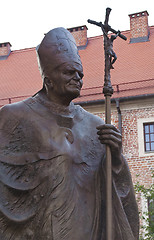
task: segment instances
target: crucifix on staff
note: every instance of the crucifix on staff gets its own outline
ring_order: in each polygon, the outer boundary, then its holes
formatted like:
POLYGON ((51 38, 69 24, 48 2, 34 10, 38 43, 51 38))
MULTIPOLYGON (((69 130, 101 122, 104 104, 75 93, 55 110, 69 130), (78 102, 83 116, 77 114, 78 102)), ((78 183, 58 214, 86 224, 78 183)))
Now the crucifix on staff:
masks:
MULTIPOLYGON (((110 25, 108 24, 110 12, 111 12, 111 8, 106 8, 106 14, 104 24, 101 23, 103 22, 98 22, 88 19, 88 23, 94 24, 95 25, 101 27, 103 33, 104 39, 104 45, 105 65, 104 84, 103 91, 105 98, 105 123, 107 124, 111 124, 111 103, 110 99, 113 93, 113 89, 111 83, 110 69, 114 69, 113 65, 117 59, 116 53, 114 52, 113 47, 113 42, 118 36, 124 40, 128 39, 118 31, 112 29, 110 25), (110 31, 115 34, 110 36, 108 36, 108 34, 109 30, 110 31)), ((111 157, 111 153, 110 148, 107 144, 106 147, 106 234, 107 240, 112 240, 112 227, 113 229, 112 222, 112 174, 111 157)))

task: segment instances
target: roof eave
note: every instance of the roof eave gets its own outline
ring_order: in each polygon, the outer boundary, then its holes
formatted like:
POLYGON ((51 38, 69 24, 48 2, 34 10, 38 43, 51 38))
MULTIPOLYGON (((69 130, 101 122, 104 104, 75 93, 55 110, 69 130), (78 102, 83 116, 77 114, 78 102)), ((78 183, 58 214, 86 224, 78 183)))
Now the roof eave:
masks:
MULTIPOLYGON (((119 102, 123 102, 136 100, 148 98, 154 98, 154 94, 146 94, 142 95, 130 96, 125 97, 113 98, 111 98, 111 103, 117 102, 116 101, 118 98, 119 102)), ((101 99, 97 100, 87 101, 76 102, 73 104, 77 105, 77 104, 82 106, 86 106, 99 104, 103 104, 105 103, 105 99, 101 99)))

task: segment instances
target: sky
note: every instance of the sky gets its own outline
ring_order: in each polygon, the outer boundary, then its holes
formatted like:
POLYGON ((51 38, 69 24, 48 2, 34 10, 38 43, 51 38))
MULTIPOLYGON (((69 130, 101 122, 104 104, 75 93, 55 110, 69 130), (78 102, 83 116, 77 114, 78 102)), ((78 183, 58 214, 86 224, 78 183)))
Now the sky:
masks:
POLYGON ((44 33, 46 33, 50 30, 56 27, 61 27, 68 28, 75 27, 83 25, 87 25, 88 29, 88 37, 102 35, 101 29, 98 27, 87 23, 88 19, 94 20, 100 22, 100 21, 104 22, 105 15, 105 11, 106 7, 110 7, 112 9, 109 20, 109 25, 113 28, 117 30, 124 31, 130 29, 129 20, 129 14, 137 13, 138 12, 147 10, 149 14, 149 26, 154 26, 154 0, 76 0, 21 0, 0 0, 0 43, 6 42, 10 42, 12 46, 11 50, 17 50, 27 48, 36 47, 40 43, 44 36, 44 33))

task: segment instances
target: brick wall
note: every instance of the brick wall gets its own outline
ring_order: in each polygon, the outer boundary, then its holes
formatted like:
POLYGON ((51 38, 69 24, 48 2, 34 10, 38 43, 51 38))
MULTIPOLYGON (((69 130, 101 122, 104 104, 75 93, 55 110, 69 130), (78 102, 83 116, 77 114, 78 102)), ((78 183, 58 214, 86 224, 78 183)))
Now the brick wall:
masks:
POLYGON ((131 39, 142 38, 148 37, 149 33, 148 24, 148 12, 146 11, 142 12, 129 15, 130 19, 130 37, 131 39))
POLYGON ((8 48, 6 47, 1 47, 0 50, 0 56, 4 56, 8 55, 8 48))
POLYGON ((0 46, 0 56, 8 56, 10 52, 10 47, 11 47, 10 43, 1 43, 0 46))
POLYGON ((123 130, 123 152, 126 157, 127 160, 132 174, 133 182, 139 181, 140 183, 146 185, 144 186, 148 186, 152 183, 151 174, 152 168, 154 168, 154 156, 153 154, 141 157, 139 157, 138 136, 138 131, 140 131, 137 127, 137 119, 142 118, 149 118, 153 117, 154 119, 154 108, 148 107, 150 108, 142 109, 125 110, 122 112, 123 130), (137 178, 136 175, 140 175, 137 178))
POLYGON ((87 28, 85 25, 83 26, 72 28, 67 29, 71 32, 71 33, 75 39, 76 43, 78 47, 82 46, 86 46, 87 42, 87 28))

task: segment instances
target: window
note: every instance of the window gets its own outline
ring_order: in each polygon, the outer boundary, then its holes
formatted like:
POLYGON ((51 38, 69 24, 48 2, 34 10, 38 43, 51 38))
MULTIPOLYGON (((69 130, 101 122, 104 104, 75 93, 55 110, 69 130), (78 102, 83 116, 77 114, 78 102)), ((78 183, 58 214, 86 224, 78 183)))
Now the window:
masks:
POLYGON ((154 117, 148 117, 146 118, 141 118, 137 119, 137 124, 138 142, 138 149, 139 157, 154 156, 154 117))
POLYGON ((147 152, 154 151, 154 122, 152 123, 144 123, 144 140, 145 152, 147 152))

